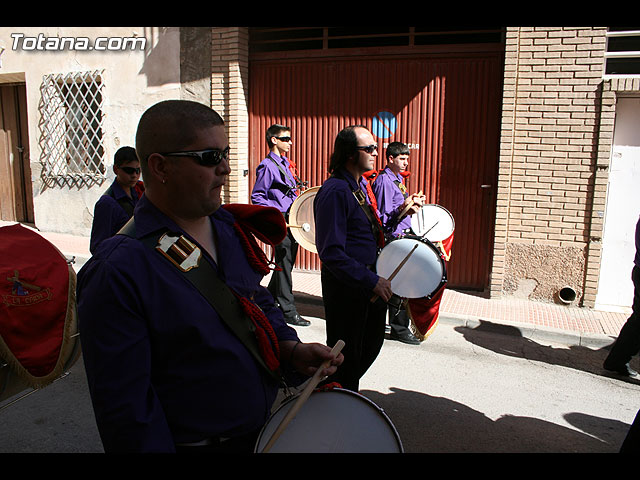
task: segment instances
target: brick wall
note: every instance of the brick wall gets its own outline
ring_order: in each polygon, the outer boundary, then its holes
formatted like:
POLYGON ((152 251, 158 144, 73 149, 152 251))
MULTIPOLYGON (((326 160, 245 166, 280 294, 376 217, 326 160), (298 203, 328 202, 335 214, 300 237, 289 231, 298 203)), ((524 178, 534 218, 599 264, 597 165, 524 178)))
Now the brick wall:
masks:
POLYGON ((494 256, 490 289, 492 296, 518 292, 526 280, 529 298, 552 300, 557 291, 567 284, 575 289, 579 296, 587 297, 586 287, 585 278, 590 267, 589 254, 596 254, 592 238, 600 238, 591 230, 602 231, 602 218, 593 212, 603 210, 606 193, 606 176, 599 172, 597 164, 602 123, 604 111, 612 108, 603 104, 602 79, 606 41, 606 27, 514 27, 507 29, 506 38, 503 106, 494 256))
POLYGON ((231 153, 230 158, 231 173, 223 193, 223 200, 227 203, 248 203, 249 195, 245 173, 248 169, 249 132, 248 125, 248 72, 249 68, 248 51, 248 27, 212 27, 211 32, 212 51, 211 66, 211 107, 224 117, 229 140, 231 153))

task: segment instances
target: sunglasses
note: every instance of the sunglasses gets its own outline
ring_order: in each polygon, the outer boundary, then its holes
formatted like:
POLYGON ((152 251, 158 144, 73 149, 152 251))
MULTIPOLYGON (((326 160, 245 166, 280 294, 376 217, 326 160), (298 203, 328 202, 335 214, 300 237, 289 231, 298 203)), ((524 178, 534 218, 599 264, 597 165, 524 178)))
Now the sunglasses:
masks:
POLYGON ((215 149, 210 149, 198 151, 175 152, 163 153, 160 155, 167 156, 186 156, 196 158, 198 163, 203 166, 208 166, 210 167, 218 165, 223 159, 228 161, 230 149, 231 148, 227 147, 223 150, 215 149))
POLYGON ((358 150, 362 150, 369 154, 373 153, 373 151, 377 151, 378 149, 378 145, 372 144, 374 145, 362 146, 356 146, 357 151, 358 150))
POLYGON ((138 168, 130 167, 119 167, 119 169, 130 175, 134 174, 140 174, 141 170, 138 166, 138 168))
POLYGON ((287 142, 291 141, 291 137, 289 136, 285 136, 279 137, 277 136, 273 138, 275 138, 283 142, 287 142))

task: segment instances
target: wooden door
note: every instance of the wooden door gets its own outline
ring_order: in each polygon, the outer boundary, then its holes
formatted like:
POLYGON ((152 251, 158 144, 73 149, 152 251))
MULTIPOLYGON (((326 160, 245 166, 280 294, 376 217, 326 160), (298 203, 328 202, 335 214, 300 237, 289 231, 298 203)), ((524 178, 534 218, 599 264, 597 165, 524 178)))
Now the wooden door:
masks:
POLYGON ((10 221, 34 223, 30 162, 29 158, 26 95, 25 85, 20 84, 14 85, 0 85, 0 219, 10 221))

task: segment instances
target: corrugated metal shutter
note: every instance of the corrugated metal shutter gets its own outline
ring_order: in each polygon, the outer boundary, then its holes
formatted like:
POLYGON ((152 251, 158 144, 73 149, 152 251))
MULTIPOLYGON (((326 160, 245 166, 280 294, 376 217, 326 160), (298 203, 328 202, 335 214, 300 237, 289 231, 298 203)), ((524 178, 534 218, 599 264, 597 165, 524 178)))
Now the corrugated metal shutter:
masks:
MULTIPOLYGON (((252 62, 250 70, 250 188, 255 180, 255 169, 267 152, 264 132, 271 124, 278 123, 291 127, 293 139, 291 157, 298 165, 301 176, 311 186, 321 185, 328 175, 326 170, 336 134, 345 126, 361 123, 372 130, 375 116, 386 111, 396 119, 397 129, 387 138, 378 137, 380 147, 378 168, 383 168, 386 162, 384 154, 386 145, 392 141, 401 141, 411 146, 408 186, 411 192, 423 191, 429 203, 436 203, 448 209, 455 218, 456 226, 452 257, 448 267, 449 286, 482 290, 487 286, 492 249, 498 155, 498 143, 502 63, 502 54, 484 53, 418 58, 400 57, 298 60, 252 62)), ((319 270, 318 256, 303 250, 299 256, 297 268, 309 270, 319 270)))

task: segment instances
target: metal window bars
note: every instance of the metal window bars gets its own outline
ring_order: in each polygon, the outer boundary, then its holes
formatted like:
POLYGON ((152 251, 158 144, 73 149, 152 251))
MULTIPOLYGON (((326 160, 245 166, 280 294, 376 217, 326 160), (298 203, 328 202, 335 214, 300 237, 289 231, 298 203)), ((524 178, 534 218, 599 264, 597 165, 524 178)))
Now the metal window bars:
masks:
POLYGON ((40 138, 42 173, 41 177, 48 186, 90 186, 95 183, 102 183, 105 179, 103 135, 103 116, 102 69, 91 72, 77 72, 45 75, 41 86, 40 121, 40 138))

